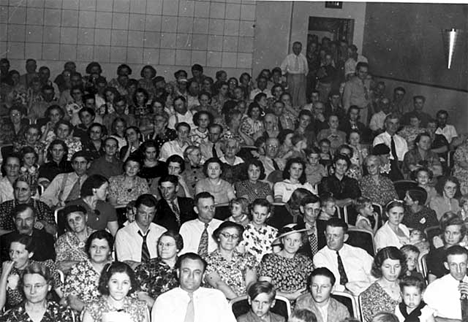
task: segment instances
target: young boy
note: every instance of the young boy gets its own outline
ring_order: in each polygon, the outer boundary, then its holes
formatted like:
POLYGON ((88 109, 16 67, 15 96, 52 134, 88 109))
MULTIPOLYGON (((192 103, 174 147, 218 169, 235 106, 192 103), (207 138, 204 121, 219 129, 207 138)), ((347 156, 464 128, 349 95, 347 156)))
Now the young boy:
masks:
POLYGON ((321 139, 318 144, 320 149, 320 164, 322 164, 327 170, 332 164, 333 158, 330 149, 331 144, 330 140, 326 139, 321 139))
POLYGON ((261 321, 280 322, 284 322, 285 318, 280 315, 270 312, 271 308, 275 305, 275 300, 276 292, 273 285, 271 283, 264 281, 260 282, 257 282, 252 285, 251 286, 248 291, 248 301, 251 307, 248 313, 244 314, 237 318, 237 322, 252 322, 261 321))
POLYGON ((309 276, 307 285, 309 293, 304 294, 299 297, 296 302, 296 309, 308 309, 316 315, 318 321, 341 321, 350 316, 348 309, 341 303, 331 297, 332 292, 336 281, 334 274, 329 269, 324 267, 320 267, 315 269, 309 276))
POLYGON ((333 196, 329 195, 321 197, 321 211, 318 219, 327 221, 328 220, 334 217, 336 217, 335 214, 337 208, 336 207, 336 200, 333 196))
POLYGON ((413 276, 405 276, 400 282, 401 296, 403 300, 395 309, 395 313, 400 322, 409 321, 430 322, 434 322, 434 311, 422 300, 424 291, 426 287, 426 285, 423 279, 413 276))
POLYGON ((427 192, 427 198, 425 204, 425 205, 429 205, 431 199, 435 197, 437 193, 434 187, 429 185, 432 180, 433 176, 432 171, 428 169, 423 167, 423 168, 418 169, 415 174, 415 180, 418 184, 418 186, 424 188, 427 192))
POLYGON ((243 198, 234 198, 236 199, 232 199, 229 203, 229 207, 231 214, 231 216, 226 220, 237 223, 241 225, 245 228, 250 222, 249 218, 248 217, 248 208, 249 204, 247 199, 243 198))
POLYGON ((361 229, 367 230, 373 233, 376 231, 375 226, 373 229, 371 222, 369 218, 373 217, 376 219, 378 218, 375 213, 370 199, 363 197, 358 198, 356 203, 355 208, 358 213, 357 219, 355 224, 356 228, 361 229))
POLYGON ((306 149, 305 151, 308 163, 307 161, 305 172, 307 180, 312 186, 316 185, 320 183, 323 177, 327 176, 327 172, 324 166, 320 162, 320 150, 314 146, 312 149, 306 149))
POLYGON ((410 276, 417 277, 423 279, 423 277, 421 273, 417 272, 418 260, 420 253, 420 251, 417 247, 413 245, 408 244, 403 246, 402 246, 400 250, 401 250, 406 260, 407 268, 406 276, 410 276))

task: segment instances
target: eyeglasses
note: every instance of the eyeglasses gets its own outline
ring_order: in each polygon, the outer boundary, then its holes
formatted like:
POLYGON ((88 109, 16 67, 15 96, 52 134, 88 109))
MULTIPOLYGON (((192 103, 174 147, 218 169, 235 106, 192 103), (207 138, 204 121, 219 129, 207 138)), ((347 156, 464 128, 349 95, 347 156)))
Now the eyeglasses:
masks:
POLYGON ((225 238, 228 239, 232 239, 234 240, 239 238, 239 235, 235 234, 231 234, 224 232, 219 234, 221 235, 225 238))

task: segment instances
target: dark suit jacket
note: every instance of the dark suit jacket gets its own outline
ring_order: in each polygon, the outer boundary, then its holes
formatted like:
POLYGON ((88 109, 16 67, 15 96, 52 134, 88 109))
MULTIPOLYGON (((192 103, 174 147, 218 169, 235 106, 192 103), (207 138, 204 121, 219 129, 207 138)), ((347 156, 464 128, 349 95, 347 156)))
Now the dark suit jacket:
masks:
MULTIPOLYGON (((48 259, 55 261, 56 256, 55 252, 54 243, 54 239, 52 235, 42 230, 34 229, 32 236, 33 240, 33 244, 35 249, 32 259, 38 261, 44 261, 48 259)), ((15 231, 4 235, 0 237, 1 257, 1 261, 4 262, 10 260, 9 255, 9 250, 12 240, 16 238, 20 234, 15 231)))
MULTIPOLYGON (((164 227, 168 230, 179 231, 180 227, 177 221, 174 213, 169 205, 165 199, 162 199, 158 201, 156 208, 156 215, 153 220, 153 222, 164 227)), ((180 213, 181 225, 187 221, 198 218, 193 209, 193 199, 184 197, 177 197, 180 213)))
MULTIPOLYGON (((325 232, 327 221, 323 220, 317 220, 316 223, 317 232, 318 250, 322 249, 326 245, 326 241, 325 232)), ((298 253, 302 254, 310 258, 311 259, 313 259, 311 247, 309 242, 307 242, 299 249, 298 253)))

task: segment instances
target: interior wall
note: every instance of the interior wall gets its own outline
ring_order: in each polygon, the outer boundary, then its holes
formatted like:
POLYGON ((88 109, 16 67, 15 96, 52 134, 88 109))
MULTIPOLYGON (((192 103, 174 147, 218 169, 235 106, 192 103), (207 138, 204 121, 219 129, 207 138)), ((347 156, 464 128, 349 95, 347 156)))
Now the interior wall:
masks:
POLYGON ((352 41, 361 51, 363 41, 366 6, 365 2, 343 2, 343 9, 333 9, 325 8, 325 2, 317 2, 307 1, 303 2, 281 1, 259 1, 257 4, 257 15, 255 27, 255 46, 253 58, 253 65, 254 75, 258 74, 262 68, 271 68, 280 65, 282 61, 291 50, 292 43, 299 40, 304 46, 307 42, 308 25, 310 16, 338 18, 354 19, 354 38, 352 41))
POLYGON ((128 63, 134 70, 134 77, 139 79, 139 71, 143 65, 150 64, 157 68, 158 74, 172 79, 174 71, 181 69, 190 70, 191 64, 198 63, 206 67, 206 73, 212 75, 218 70, 223 69, 236 76, 245 71, 251 72, 254 41, 254 27, 256 11, 256 0, 4 0, 0 0, 0 56, 9 58, 14 69, 24 72, 24 59, 29 58, 37 58, 39 66, 46 65, 50 67, 53 75, 62 71, 64 62, 72 60, 77 62, 78 70, 82 71, 90 61, 100 61, 106 76, 113 77, 119 63, 128 63))

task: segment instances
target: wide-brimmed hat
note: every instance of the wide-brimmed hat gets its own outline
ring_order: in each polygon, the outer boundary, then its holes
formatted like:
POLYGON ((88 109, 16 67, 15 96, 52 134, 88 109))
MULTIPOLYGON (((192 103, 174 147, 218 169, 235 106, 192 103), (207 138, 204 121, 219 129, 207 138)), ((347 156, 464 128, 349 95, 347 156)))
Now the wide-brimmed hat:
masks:
POLYGON ((304 224, 291 223, 293 224, 288 224, 284 226, 280 229, 279 234, 277 238, 278 239, 282 238, 288 235, 295 233, 301 233, 307 231, 307 230, 304 224))

